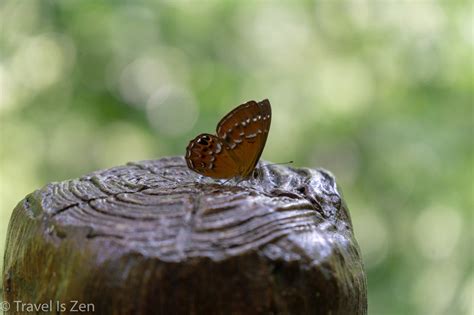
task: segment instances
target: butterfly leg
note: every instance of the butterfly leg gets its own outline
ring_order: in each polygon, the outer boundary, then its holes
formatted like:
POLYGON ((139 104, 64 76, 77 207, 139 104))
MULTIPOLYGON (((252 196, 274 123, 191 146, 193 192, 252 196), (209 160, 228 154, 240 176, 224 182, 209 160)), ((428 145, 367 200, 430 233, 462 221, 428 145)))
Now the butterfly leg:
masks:
POLYGON ((221 183, 223 185, 224 185, 233 179, 231 178, 228 179, 221 183))
POLYGON ((238 186, 239 184, 240 183, 245 180, 246 180, 246 178, 240 177, 238 178, 237 179, 237 180, 235 184, 235 186, 238 186))

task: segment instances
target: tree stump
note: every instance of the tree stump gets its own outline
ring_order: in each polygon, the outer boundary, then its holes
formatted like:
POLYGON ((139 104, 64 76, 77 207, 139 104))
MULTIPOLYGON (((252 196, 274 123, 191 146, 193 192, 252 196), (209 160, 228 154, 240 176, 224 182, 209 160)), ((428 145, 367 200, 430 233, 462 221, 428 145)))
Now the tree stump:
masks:
POLYGON ((300 169, 275 165, 260 167, 251 179, 239 183, 219 181, 203 177, 189 170, 182 157, 171 157, 155 161, 144 161, 95 172, 77 179, 49 184, 27 196, 13 211, 8 231, 3 274, 4 300, 10 303, 10 313, 27 313, 22 301, 52 312, 72 312, 74 307, 82 306, 86 313, 109 314, 367 314, 366 280, 358 246, 354 237, 348 211, 332 176, 324 170, 300 169))

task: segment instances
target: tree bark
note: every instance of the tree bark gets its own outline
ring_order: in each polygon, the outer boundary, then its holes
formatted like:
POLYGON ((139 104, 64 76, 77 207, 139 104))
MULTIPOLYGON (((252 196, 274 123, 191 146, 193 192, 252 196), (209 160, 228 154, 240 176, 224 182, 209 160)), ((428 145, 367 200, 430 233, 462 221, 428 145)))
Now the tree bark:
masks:
POLYGON ((299 169, 275 165, 260 166, 252 178, 238 183, 219 181, 203 177, 189 170, 181 156, 154 161, 143 161, 92 173, 77 179, 49 184, 27 196, 13 211, 8 230, 3 276, 4 300, 10 303, 10 313, 22 313, 19 302, 32 304, 49 303, 52 312, 72 312, 73 304, 88 307, 86 313, 109 314, 367 314, 366 279, 358 245, 355 240, 348 211, 332 175, 323 170, 299 169))

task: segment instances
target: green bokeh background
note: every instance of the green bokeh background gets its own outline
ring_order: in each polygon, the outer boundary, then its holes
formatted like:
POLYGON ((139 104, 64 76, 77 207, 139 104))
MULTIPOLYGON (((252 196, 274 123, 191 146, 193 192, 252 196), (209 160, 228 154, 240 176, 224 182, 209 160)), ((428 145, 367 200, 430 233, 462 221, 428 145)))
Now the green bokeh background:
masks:
POLYGON ((3 252, 8 221, 13 208, 25 195, 49 182, 73 178, 92 171, 125 163, 132 160, 156 159, 168 155, 182 155, 189 140, 200 132, 214 132, 217 121, 228 111, 246 100, 270 98, 273 109, 273 121, 263 158, 275 162, 294 160, 297 167, 324 167, 335 174, 349 206, 368 275, 369 314, 473 314, 473 161, 473 2, 397 1, 358 2, 324 1, 166 1, 7 1, 0 3, 0 134, 0 252, 3 252))

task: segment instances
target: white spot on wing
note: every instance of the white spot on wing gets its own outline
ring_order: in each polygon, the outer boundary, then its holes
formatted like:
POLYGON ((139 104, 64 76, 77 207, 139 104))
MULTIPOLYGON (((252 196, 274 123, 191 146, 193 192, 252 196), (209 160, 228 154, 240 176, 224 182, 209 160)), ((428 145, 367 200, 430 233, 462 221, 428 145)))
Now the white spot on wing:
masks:
POLYGON ((217 143, 216 147, 215 154, 219 154, 221 152, 222 148, 221 144, 219 143, 217 143))

